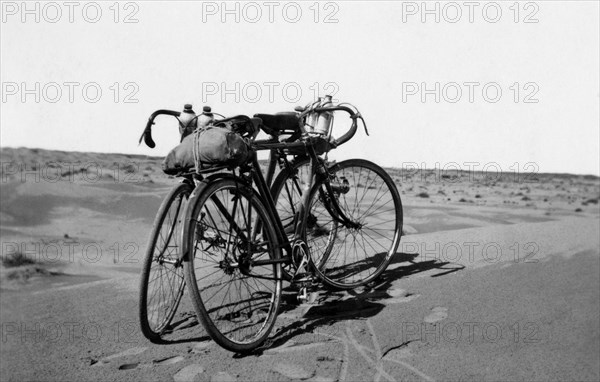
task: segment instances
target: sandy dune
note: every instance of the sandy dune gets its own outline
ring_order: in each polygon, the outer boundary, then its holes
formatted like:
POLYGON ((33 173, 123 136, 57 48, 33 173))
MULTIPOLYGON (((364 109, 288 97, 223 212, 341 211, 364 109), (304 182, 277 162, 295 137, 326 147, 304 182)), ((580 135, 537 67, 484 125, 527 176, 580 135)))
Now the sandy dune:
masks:
POLYGON ((405 234, 393 263, 378 284, 345 292, 322 292, 314 305, 295 305, 295 293, 289 289, 269 345, 260 353, 244 357, 235 356, 212 343, 196 320, 186 295, 175 319, 179 323, 164 345, 153 345, 141 336, 137 321, 138 274, 152 220, 162 198, 177 181, 161 173, 159 158, 22 149, 1 149, 0 230, 3 260, 18 250, 36 263, 0 269, 1 380, 173 380, 177 381, 274 380, 350 381, 361 380, 598 380, 600 376, 600 210, 598 204, 600 185, 598 177, 540 173, 533 178, 516 182, 512 173, 491 179, 480 174, 461 173, 445 178, 430 170, 407 174, 399 170, 389 169, 399 187, 404 207, 405 234))

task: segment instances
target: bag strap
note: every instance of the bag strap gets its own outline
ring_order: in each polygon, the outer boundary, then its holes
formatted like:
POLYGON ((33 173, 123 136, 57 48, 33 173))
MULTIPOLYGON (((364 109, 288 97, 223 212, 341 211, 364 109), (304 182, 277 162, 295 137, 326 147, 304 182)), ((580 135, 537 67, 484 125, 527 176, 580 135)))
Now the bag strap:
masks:
POLYGON ((200 173, 202 169, 202 161, 200 156, 200 152, 198 150, 198 146, 200 135, 208 128, 204 127, 202 128, 198 128, 193 131, 193 154, 194 162, 196 169, 196 173, 200 173))

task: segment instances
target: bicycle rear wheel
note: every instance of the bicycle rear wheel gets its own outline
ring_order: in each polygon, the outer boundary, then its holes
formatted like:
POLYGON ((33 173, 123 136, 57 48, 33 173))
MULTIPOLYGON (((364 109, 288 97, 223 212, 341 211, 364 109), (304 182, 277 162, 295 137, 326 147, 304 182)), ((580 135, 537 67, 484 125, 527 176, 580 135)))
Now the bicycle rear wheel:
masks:
POLYGON ((403 214, 400 196, 392 179, 381 167, 369 161, 358 159, 351 159, 339 163, 329 168, 330 175, 329 180, 334 187, 333 195, 328 194, 323 181, 312 189, 311 205, 324 205, 330 213, 318 215, 321 220, 317 223, 322 226, 335 226, 335 235, 326 236, 328 241, 323 247, 325 251, 311 251, 312 262, 316 273, 327 286, 338 289, 349 289, 371 282, 384 272, 399 244, 402 232, 403 214), (342 211, 352 223, 346 225, 334 218, 335 208, 333 203, 337 203, 342 211))
POLYGON ((279 259, 281 254, 275 230, 264 205, 252 188, 235 179, 227 178, 213 181, 196 197, 186 221, 189 225, 184 236, 189 249, 185 270, 186 279, 197 315, 211 337, 221 346, 231 351, 242 352, 253 350, 266 340, 274 324, 281 297, 281 264, 256 265, 254 261, 279 259))
POLYGON ((146 338, 153 342, 160 342, 162 334, 166 331, 175 313, 183 295, 185 283, 182 265, 176 265, 181 253, 181 240, 183 219, 186 204, 193 187, 189 183, 183 182, 174 187, 165 198, 160 206, 154 222, 145 256, 140 282, 139 309, 139 318, 142 332, 146 338))

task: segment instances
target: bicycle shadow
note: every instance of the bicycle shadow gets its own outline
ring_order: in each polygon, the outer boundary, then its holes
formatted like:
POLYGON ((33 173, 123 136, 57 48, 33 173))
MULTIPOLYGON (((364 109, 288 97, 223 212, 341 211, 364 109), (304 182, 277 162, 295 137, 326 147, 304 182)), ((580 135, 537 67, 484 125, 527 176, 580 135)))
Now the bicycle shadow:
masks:
POLYGON ((170 345, 194 342, 202 342, 211 340, 210 336, 205 332, 193 311, 187 309, 184 311, 179 311, 163 333, 161 338, 157 340, 154 340, 154 343, 162 345, 170 345), (188 334, 194 334, 191 336, 188 334))
MULTIPOLYGON (((394 255, 382 277, 387 274, 393 274, 394 270, 389 269, 392 265, 405 262, 411 263, 411 266, 403 267, 399 270, 401 274, 396 278, 405 277, 415 272, 421 272, 436 268, 440 268, 451 263, 447 262, 437 262, 436 259, 417 262, 412 261, 419 256, 419 254, 399 253, 399 252, 394 255)), ((379 265, 382 261, 386 253, 379 253, 368 259, 363 260, 350 264, 347 263, 339 267, 332 267, 328 269, 328 275, 335 279, 342 279, 351 280, 353 275, 361 274, 363 272, 379 265)), ((451 268, 446 272, 434 275, 431 277, 438 277, 464 268, 464 265, 456 268, 451 268)))
MULTIPOLYGON (((264 345, 250 353, 239 353, 234 355, 235 359, 247 356, 259 356, 268 350, 272 351, 285 345, 290 340, 303 334, 317 332, 327 341, 334 337, 328 334, 328 330, 322 331, 322 329, 330 327, 335 323, 341 321, 359 319, 365 319, 375 316, 385 308, 385 300, 398 298, 390 294, 394 281, 412 275, 436 269, 443 271, 430 276, 439 277, 464 269, 463 265, 440 261, 436 259, 417 262, 413 261, 420 255, 416 253, 396 253, 391 262, 389 267, 379 278, 368 284, 351 290, 337 291, 320 288, 316 304, 308 306, 304 305, 304 312, 290 322, 283 325, 276 331, 264 345), (396 267, 391 266, 401 263, 408 263, 407 265, 396 267)), ((280 317, 303 308, 297 301, 297 291, 289 286, 285 288, 279 312, 280 317)), ((411 297, 410 292, 403 297, 411 297)))
MULTIPOLYGON (((250 356, 261 356, 264 351, 277 349, 292 339, 301 335, 321 330, 322 337, 326 339, 328 335, 328 330, 323 330, 340 321, 359 319, 366 319, 377 315, 386 306, 385 301, 396 297, 390 294, 394 281, 416 274, 437 269, 443 271, 429 277, 440 277, 464 269, 463 265, 440 261, 436 259, 420 261, 414 261, 419 257, 419 253, 395 253, 386 271, 377 279, 370 283, 354 289, 341 291, 329 290, 319 285, 319 296, 315 303, 302 305, 297 302, 298 290, 293 288, 290 284, 284 285, 281 305, 278 314, 277 324, 286 321, 285 316, 299 310, 303 312, 278 328, 265 344, 249 353, 234 353, 235 358, 250 356), (396 265, 405 263, 405 265, 393 267, 396 265)), ((187 311, 179 313, 159 343, 164 344, 174 344, 207 341, 211 339, 204 331, 193 311, 187 311)), ((410 297, 409 293, 403 297, 410 297)))

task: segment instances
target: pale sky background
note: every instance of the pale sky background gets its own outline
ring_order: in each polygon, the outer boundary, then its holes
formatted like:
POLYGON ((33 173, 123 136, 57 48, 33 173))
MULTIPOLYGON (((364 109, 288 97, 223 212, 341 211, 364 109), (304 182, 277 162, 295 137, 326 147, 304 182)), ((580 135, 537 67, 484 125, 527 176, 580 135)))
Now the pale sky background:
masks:
MULTIPOLYGON (((102 14, 98 23, 87 22, 81 12, 87 2, 79 2, 69 23, 69 9, 60 2, 62 16, 55 24, 47 21, 56 18, 56 10, 39 2, 40 23, 31 15, 22 23, 20 2, 3 2, 1 32, 1 146, 164 155, 178 142, 177 125, 166 117, 155 127, 157 147, 153 150, 136 143, 151 112, 160 108, 181 110, 184 103, 192 103, 197 112, 205 103, 224 115, 264 113, 292 110, 294 106, 307 103, 315 97, 315 83, 319 83, 319 96, 335 88, 325 88, 326 82, 336 83, 337 91, 333 98, 355 104, 366 118, 371 136, 360 130, 354 140, 332 153, 332 158, 363 157, 389 167, 415 162, 429 168, 454 162, 466 169, 464 162, 497 163, 507 172, 517 162, 521 172, 529 161, 537 164, 540 172, 566 172, 582 174, 600 174, 599 1, 543 1, 519 3, 519 22, 515 22, 514 1, 500 2, 502 14, 498 23, 487 22, 482 15, 483 1, 473 10, 474 23, 469 23, 469 10, 461 0, 462 18, 453 24, 446 20, 455 17, 455 10, 439 1, 441 22, 436 23, 432 14, 422 23, 421 14, 411 15, 402 12, 422 3, 357 1, 319 5, 318 23, 314 23, 314 2, 298 2, 303 13, 297 23, 287 22, 282 13, 286 2, 278 2, 269 23, 268 7, 258 1, 263 16, 255 24, 248 21, 256 16, 255 9, 239 3, 240 23, 235 23, 235 15, 204 14, 202 2, 149 2, 121 3, 117 24, 111 2, 99 2, 102 14), (462 98, 454 104, 442 99, 437 104, 431 94, 423 104, 419 93, 402 102, 403 83, 436 84, 479 82, 471 104, 464 84, 462 98), (49 83, 61 84, 62 95, 55 104, 29 94, 22 103, 22 83, 32 90, 39 81, 40 90, 49 83), (97 103, 89 103, 81 96, 84 83, 98 83, 103 94, 97 103), (495 82, 503 91, 498 103, 487 102, 482 95, 482 85, 495 82), (303 94, 297 102, 288 102, 282 95, 283 84, 297 84, 303 94), (524 103, 522 99, 535 88, 523 88, 527 82, 537 84, 536 103, 524 103), (136 103, 124 103, 124 97, 136 88, 122 88, 128 82, 137 84, 136 103), (238 81, 241 99, 236 104, 234 94, 223 94, 221 84, 232 90, 238 81), (220 89, 216 95, 203 94, 203 84, 216 83, 220 89), (65 82, 78 82, 71 104, 65 82), (325 16, 334 11, 338 23, 323 23, 325 16), (276 82, 271 103, 265 82, 276 82), (513 83, 520 83, 519 101, 514 103, 513 83), (125 16, 133 12, 137 23, 122 23, 125 16), (117 104, 114 99, 114 82, 121 86, 117 104), (263 94, 258 97, 249 83, 259 84, 263 94), (523 19, 530 14, 538 23, 523 23, 523 19), (241 92, 246 85, 247 97, 241 92)), ((207 9, 221 8, 221 1, 203 5, 207 9)), ((58 97, 50 84, 46 98, 58 97)), ((87 6, 88 17, 95 18, 94 8, 87 6)), ((295 16, 294 8, 288 5, 288 19, 295 16)), ((495 10, 488 8, 488 17, 495 17, 495 10)), ((288 99, 295 96, 292 86, 288 99)))

